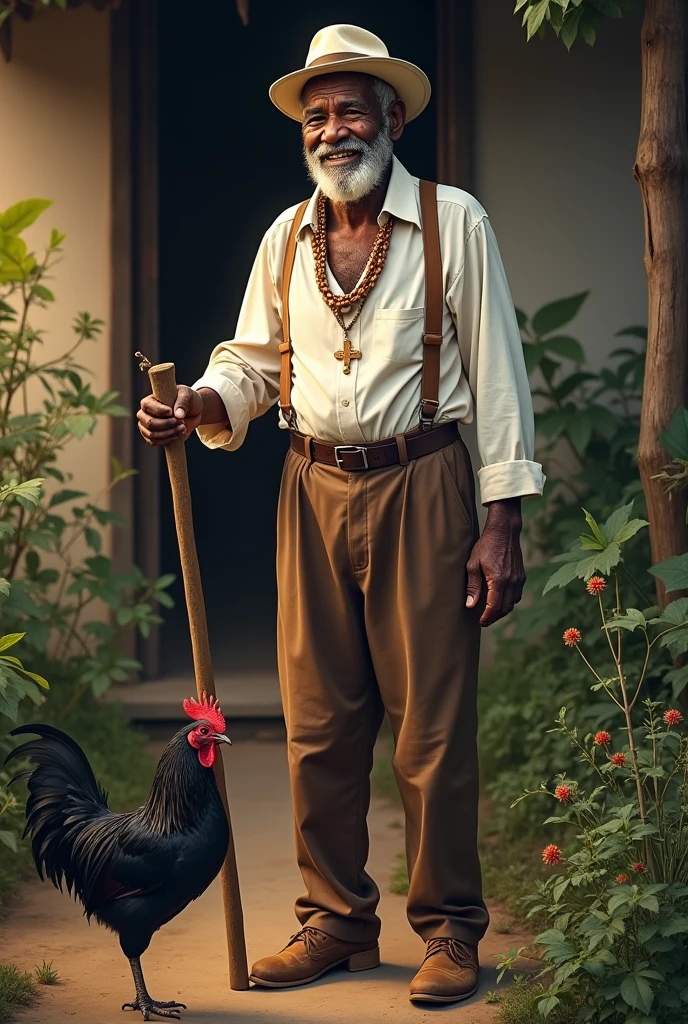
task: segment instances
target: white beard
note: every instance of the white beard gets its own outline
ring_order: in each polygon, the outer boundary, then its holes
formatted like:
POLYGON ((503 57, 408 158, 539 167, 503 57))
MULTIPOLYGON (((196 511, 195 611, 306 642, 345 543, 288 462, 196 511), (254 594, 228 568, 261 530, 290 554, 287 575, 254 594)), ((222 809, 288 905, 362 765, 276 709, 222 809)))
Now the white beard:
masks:
POLYGON ((304 148, 304 157, 309 176, 327 198, 336 202, 357 202, 374 190, 383 179, 392 159, 393 145, 388 128, 383 127, 370 145, 358 137, 350 136, 335 145, 322 142, 313 152, 304 148), (353 150, 362 154, 360 158, 353 166, 330 166, 321 158, 342 150, 353 150))

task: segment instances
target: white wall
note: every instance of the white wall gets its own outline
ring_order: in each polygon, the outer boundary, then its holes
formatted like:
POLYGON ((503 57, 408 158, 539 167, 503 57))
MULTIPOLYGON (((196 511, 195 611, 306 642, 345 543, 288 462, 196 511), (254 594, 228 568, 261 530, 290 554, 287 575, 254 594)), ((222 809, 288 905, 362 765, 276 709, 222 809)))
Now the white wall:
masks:
POLYGON ((529 314, 545 302, 589 289, 591 294, 570 332, 582 340, 592 365, 599 365, 620 340, 612 337, 616 330, 634 323, 647 323, 646 283, 643 263, 644 233, 640 194, 632 174, 640 117, 640 15, 607 23, 593 48, 578 42, 569 54, 551 32, 545 41, 537 38, 528 43, 511 0, 476 0, 477 138, 477 195, 487 210, 499 242, 514 301, 529 314))
MULTIPOLYGON (((100 342, 83 344, 78 361, 93 371, 92 384, 96 391, 107 389, 109 376, 110 262, 110 156, 109 15, 86 6, 62 12, 58 9, 38 10, 30 23, 15 18, 13 55, 10 64, 0 57, 0 129, 1 135, 0 210, 26 197, 50 198, 55 202, 24 235, 30 246, 40 249, 54 226, 67 233, 63 263, 56 267, 50 286, 58 301, 45 313, 37 313, 32 322, 46 330, 45 352, 52 358, 62 353, 74 338, 69 327, 75 315, 84 310, 106 321, 106 328, 100 342)), ((93 436, 70 444, 59 466, 74 474, 74 485, 94 496, 109 480, 109 443, 107 423, 101 422, 93 436)))

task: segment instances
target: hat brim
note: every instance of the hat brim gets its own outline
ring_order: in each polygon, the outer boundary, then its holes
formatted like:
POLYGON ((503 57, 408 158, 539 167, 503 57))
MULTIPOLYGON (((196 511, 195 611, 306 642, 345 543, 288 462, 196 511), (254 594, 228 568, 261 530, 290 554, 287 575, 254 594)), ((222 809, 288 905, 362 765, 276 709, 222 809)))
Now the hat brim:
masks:
POLYGON ((275 81, 269 89, 269 97, 278 109, 292 119, 302 121, 301 95, 307 81, 325 74, 353 71, 378 77, 392 86, 406 106, 406 122, 411 121, 421 113, 430 99, 431 86, 428 78, 420 68, 409 62, 390 57, 361 56, 325 63, 293 72, 275 81))

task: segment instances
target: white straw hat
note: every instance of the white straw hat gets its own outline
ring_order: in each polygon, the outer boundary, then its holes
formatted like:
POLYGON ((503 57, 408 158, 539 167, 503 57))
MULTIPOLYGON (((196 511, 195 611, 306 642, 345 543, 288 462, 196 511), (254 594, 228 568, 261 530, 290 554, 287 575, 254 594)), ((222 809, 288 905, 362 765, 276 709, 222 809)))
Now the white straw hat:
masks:
POLYGON ((269 94, 272 101, 283 113, 296 120, 302 121, 301 93, 306 83, 312 78, 329 73, 352 71, 368 74, 379 78, 391 85, 406 105, 406 121, 410 121, 421 113, 429 101, 431 90, 430 82, 424 72, 412 63, 390 56, 387 47, 378 36, 357 26, 345 24, 336 24, 322 29, 313 37, 304 68, 280 78, 270 86, 269 94))

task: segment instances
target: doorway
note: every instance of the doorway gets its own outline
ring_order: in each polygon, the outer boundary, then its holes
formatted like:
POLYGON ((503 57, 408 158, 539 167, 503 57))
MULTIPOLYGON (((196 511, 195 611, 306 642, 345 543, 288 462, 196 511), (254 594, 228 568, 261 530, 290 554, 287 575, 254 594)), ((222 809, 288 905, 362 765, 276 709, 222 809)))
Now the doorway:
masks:
MULTIPOLYGON (((231 1, 213 0, 193 9, 185 0, 165 0, 158 13, 159 304, 159 358, 176 363, 178 381, 190 384, 202 374, 213 346, 233 333, 247 278, 262 235, 280 212, 313 191, 303 168, 298 124, 275 110, 266 93, 272 80, 303 65, 311 36, 322 26, 341 21, 358 23, 383 37, 391 52, 419 65, 435 80, 435 30, 433 6, 422 0, 351 0, 346 4, 330 0, 311 5, 287 5, 276 0, 250 0, 249 23, 243 26, 231 1)), ((276 672, 275 517, 281 469, 287 444, 286 432, 278 430, 276 406, 251 424, 245 444, 232 453, 207 450, 195 437, 187 445, 198 552, 204 584, 213 657, 217 673, 276 672)), ((408 127, 398 147, 398 156, 413 174, 436 180, 435 112, 433 99, 425 113, 408 127)), ((162 675, 178 675, 191 669, 191 655, 180 579, 171 590, 176 609, 166 612, 160 645, 162 675)), ((160 572, 179 573, 168 483, 161 479, 160 572)))

